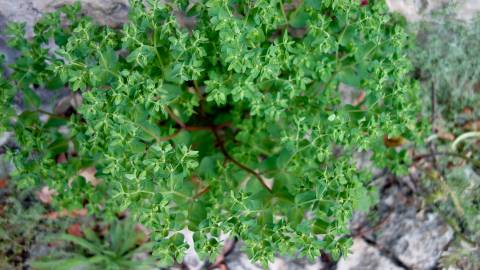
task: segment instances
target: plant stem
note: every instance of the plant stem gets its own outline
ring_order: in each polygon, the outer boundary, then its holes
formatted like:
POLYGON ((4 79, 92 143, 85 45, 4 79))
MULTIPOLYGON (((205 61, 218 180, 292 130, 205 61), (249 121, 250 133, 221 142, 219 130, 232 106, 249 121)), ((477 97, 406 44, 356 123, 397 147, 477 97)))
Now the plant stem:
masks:
POLYGON ((166 105, 164 107, 165 110, 172 119, 173 120, 183 129, 185 129, 187 127, 185 123, 177 116, 176 116, 170 108, 166 105))
POLYGON ((220 150, 227 160, 233 163, 240 168, 251 174, 257 178, 261 185, 271 193, 273 192, 270 188, 264 181, 260 174, 248 167, 239 162, 229 155, 229 154, 225 148, 223 140, 221 138, 218 133, 217 129, 214 127, 212 127, 212 131, 216 139, 216 141, 220 150))

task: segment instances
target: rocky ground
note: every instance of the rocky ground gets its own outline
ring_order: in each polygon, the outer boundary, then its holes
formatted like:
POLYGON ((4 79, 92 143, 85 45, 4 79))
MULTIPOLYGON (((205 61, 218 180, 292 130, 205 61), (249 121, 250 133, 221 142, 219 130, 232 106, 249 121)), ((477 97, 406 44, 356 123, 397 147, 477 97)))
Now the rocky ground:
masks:
POLYGON ((457 18, 464 20, 469 20, 473 18, 480 10, 480 1, 476 0, 386 0, 387 4, 391 11, 397 12, 401 14, 406 17, 408 21, 413 22, 421 20, 427 18, 430 13, 445 5, 456 5, 456 14, 457 18))
MULTIPOLYGON (((371 217, 366 214, 358 213, 352 223, 352 234, 354 242, 350 255, 335 263, 327 256, 323 256, 313 263, 300 259, 278 258, 271 264, 270 269, 336 269, 340 270, 361 269, 369 270, 426 269, 440 269, 439 259, 452 240, 454 232, 440 217, 424 208, 421 201, 417 196, 417 184, 419 179, 413 175, 408 177, 400 178, 395 177, 385 172, 380 172, 377 178, 374 182, 381 192, 381 200, 374 210, 378 217, 371 217)), ((74 1, 72 0, 0 0, 0 29, 4 27, 7 21, 23 21, 27 23, 27 29, 31 29, 34 22, 43 13, 74 1)), ((127 19, 128 5, 128 0, 82 0, 86 13, 102 23, 114 26, 118 26, 127 19)), ((423 17, 437 7, 447 2, 447 0, 387 0, 390 8, 403 14, 411 21, 416 21, 423 17)), ((229 269, 261 269, 261 267, 250 262, 240 250, 242 244, 233 242, 225 251, 224 260, 229 269)), ((480 0, 469 0, 461 4, 458 18, 470 19, 476 11, 480 9, 480 0)), ((199 262, 193 250, 187 256, 183 266, 189 269, 206 269, 210 267, 203 262, 199 262)), ((0 34, 0 53, 6 53, 8 57, 13 58, 15 53, 7 49, 0 34)), ((8 133, 0 136, 0 146, 8 142, 8 133)), ((0 176, 5 173, 8 166, 0 163, 0 176)))

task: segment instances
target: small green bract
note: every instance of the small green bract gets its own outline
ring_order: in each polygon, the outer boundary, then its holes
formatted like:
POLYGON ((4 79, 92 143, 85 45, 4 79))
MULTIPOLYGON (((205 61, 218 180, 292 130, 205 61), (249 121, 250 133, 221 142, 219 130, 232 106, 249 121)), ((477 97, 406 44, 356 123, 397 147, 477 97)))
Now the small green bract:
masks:
POLYGON ((166 265, 182 259, 188 246, 181 232, 186 228, 193 232, 194 247, 200 256, 214 258, 221 250, 223 235, 240 238, 251 260, 267 263, 277 254, 291 254, 314 258, 324 251, 338 257, 349 249, 348 223, 354 209, 367 209, 374 201, 374 191, 366 187, 371 174, 358 169, 353 154, 362 151, 373 151, 372 159, 378 168, 389 167, 400 172, 405 168, 396 164, 406 159, 406 152, 384 146, 383 136, 400 136, 415 140, 418 102, 416 85, 409 79, 410 64, 404 53, 408 38, 403 29, 392 21, 382 1, 364 5, 352 0, 295 1, 269 0, 234 0, 164 1, 131 1, 129 22, 121 30, 100 26, 81 14, 79 4, 45 16, 35 27, 33 39, 25 39, 23 26, 18 24, 9 26, 9 45, 21 52, 7 81, 0 81, 3 120, 3 128, 14 132, 19 149, 8 153, 15 162, 18 185, 27 187, 47 185, 58 193, 53 199, 53 206, 71 208, 86 206, 91 212, 108 217, 127 210, 150 229, 155 245, 154 252, 166 265), (41 103, 36 88, 61 89, 65 87, 74 95, 81 95, 83 102, 71 115, 52 115, 40 109, 41 103), (11 104, 14 96, 23 97, 21 114, 17 115, 11 104), (353 101, 346 100, 340 90, 344 86, 352 86, 353 101), (84 175, 93 168, 95 175, 84 175))

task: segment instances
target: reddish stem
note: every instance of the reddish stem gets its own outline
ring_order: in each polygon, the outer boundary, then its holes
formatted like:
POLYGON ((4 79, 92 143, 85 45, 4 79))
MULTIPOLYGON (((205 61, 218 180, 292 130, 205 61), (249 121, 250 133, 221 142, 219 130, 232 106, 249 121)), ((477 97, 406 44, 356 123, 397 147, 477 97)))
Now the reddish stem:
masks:
POLYGON ((260 174, 248 167, 239 162, 229 155, 229 154, 225 148, 223 140, 222 140, 217 131, 217 127, 212 127, 212 131, 216 139, 217 144, 225 158, 229 161, 233 163, 240 168, 251 174, 257 178, 261 185, 265 188, 271 193, 272 191, 270 188, 264 181, 260 174))

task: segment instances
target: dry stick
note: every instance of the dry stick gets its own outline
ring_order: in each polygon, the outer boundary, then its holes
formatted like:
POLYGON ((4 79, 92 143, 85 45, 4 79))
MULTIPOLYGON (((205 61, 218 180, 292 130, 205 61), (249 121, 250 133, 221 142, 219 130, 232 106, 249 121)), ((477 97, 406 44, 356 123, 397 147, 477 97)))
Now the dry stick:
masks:
POLYGON ((217 127, 212 127, 212 131, 215 137, 219 147, 226 159, 233 163, 240 168, 255 176, 259 181, 263 187, 265 187, 271 194, 272 190, 270 188, 264 181, 260 174, 256 172, 250 168, 244 165, 233 158, 232 158, 226 150, 224 144, 217 131, 217 127))
MULTIPOLYGON (((436 100, 435 87, 433 83, 432 82, 431 91, 431 105, 432 109, 431 116, 432 133, 434 134, 436 133, 435 129, 436 109, 436 100)), ((434 167, 438 172, 439 170, 439 168, 437 162, 436 156, 432 154, 435 152, 435 147, 434 142, 430 142, 429 144, 429 148, 432 155, 433 168, 434 167)))

